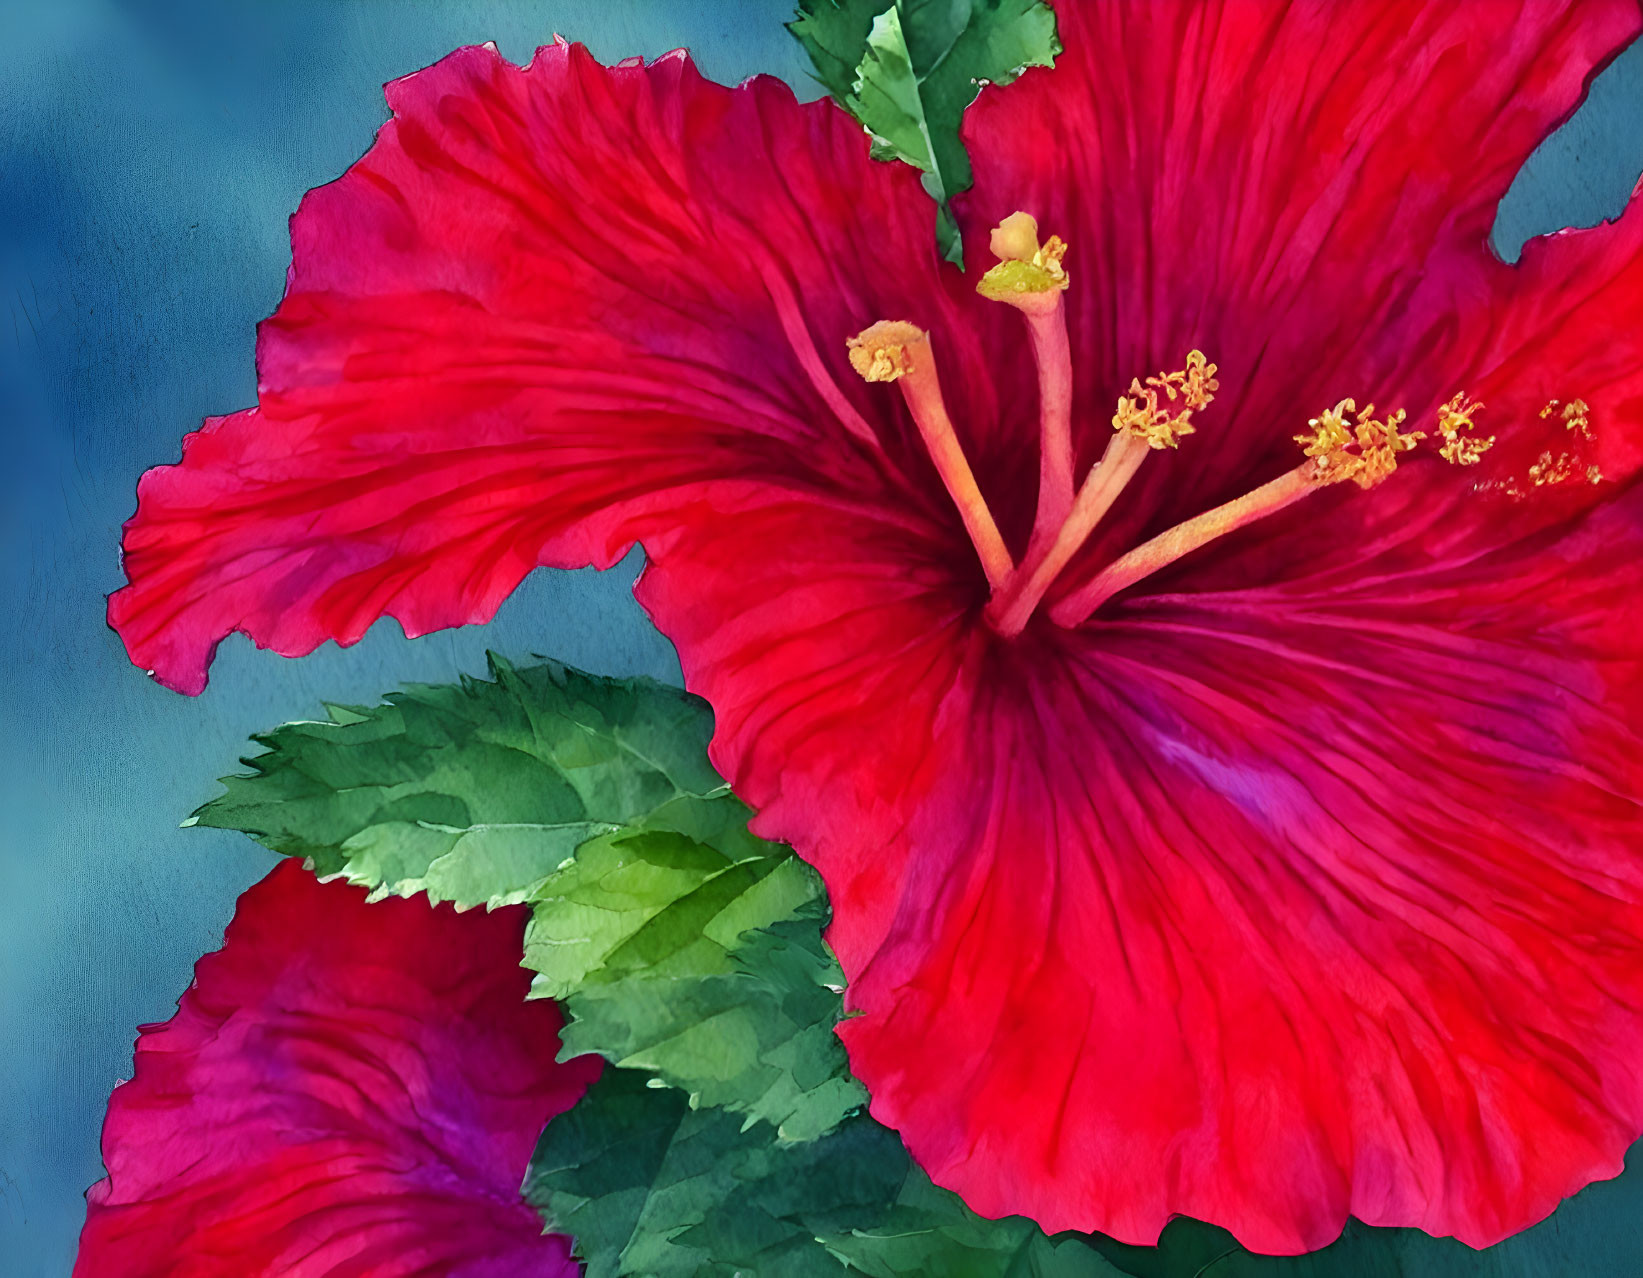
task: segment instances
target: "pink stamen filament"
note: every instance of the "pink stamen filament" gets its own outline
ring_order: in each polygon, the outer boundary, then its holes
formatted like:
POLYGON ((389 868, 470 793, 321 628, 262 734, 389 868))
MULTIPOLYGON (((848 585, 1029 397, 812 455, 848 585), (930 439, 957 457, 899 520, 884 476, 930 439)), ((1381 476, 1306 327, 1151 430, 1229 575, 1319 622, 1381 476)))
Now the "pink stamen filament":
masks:
POLYGON ((1244 495, 1188 520, 1143 543, 1104 568, 1084 586, 1064 597, 1048 610, 1051 620, 1062 627, 1077 626, 1113 595, 1214 540, 1287 507, 1321 487, 1315 462, 1309 461, 1244 495))
MULTIPOLYGON (((1021 567, 1016 567, 965 458, 943 400, 928 334, 907 320, 880 320, 847 341, 852 365, 867 382, 897 380, 929 454, 966 527, 991 589, 985 619, 1002 638, 1020 634, 1054 583, 1111 508, 1153 448, 1174 447, 1181 436, 1193 433, 1192 416, 1214 398, 1216 369, 1198 349, 1188 352, 1185 369, 1134 380, 1118 401, 1109 446, 1075 494, 1072 419, 1073 372, 1064 294, 1069 282, 1061 263, 1067 246, 1055 236, 1040 245, 1034 219, 1017 212, 994 229, 991 245, 1000 262, 977 285, 982 295, 1020 310, 1027 324, 1038 377, 1041 451, 1037 509, 1021 567)), ((1207 540, 1258 515, 1243 508, 1269 494, 1271 486, 1178 528, 1122 557, 1050 613, 1060 625, 1075 624, 1111 594, 1207 540)), ((795 304, 783 321, 801 322, 795 304)))
POLYGON ((1022 568, 988 606, 986 616, 1000 636, 1011 637, 1021 632, 1048 588, 1105 515, 1151 450, 1144 440, 1124 432, 1114 434, 1099 463, 1092 469, 1054 539, 1025 562, 1022 568))
POLYGON ((955 432, 942 397, 932 350, 928 339, 910 343, 905 349, 908 366, 897 381, 940 477, 954 501, 977 552, 992 591, 996 594, 1014 571, 1014 563, 982 495, 955 432))
POLYGON ((1047 295, 1053 303, 1042 310, 1023 308, 1038 372, 1041 418, 1041 461, 1039 495, 1032 540, 1034 547, 1047 545, 1068 517, 1074 503, 1074 464, 1071 425, 1072 403, 1072 363, 1062 290, 1056 290, 1047 295))

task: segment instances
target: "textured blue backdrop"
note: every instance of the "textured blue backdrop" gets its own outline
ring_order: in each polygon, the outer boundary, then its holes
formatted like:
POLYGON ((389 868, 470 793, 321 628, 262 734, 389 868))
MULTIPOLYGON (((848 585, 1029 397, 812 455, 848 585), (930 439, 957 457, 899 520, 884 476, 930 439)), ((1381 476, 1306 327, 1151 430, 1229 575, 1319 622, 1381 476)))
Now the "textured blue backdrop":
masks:
MULTIPOLYGON (((102 620, 103 595, 119 584, 116 542, 142 468, 176 458, 179 437, 203 416, 253 403, 252 326, 278 302, 287 260, 286 218, 306 189, 334 178, 363 151, 385 114, 378 86, 463 44, 492 38, 516 60, 557 31, 585 41, 605 60, 689 45, 708 75, 729 82, 758 70, 778 73, 811 95, 797 49, 781 28, 789 0, 422 0, 264 0, 0 0, 0 429, 5 432, 0 484, 0 992, 0 1278, 62 1278, 70 1269, 85 1187, 101 1174, 96 1137, 108 1090, 128 1072, 135 1025, 168 1016, 197 956, 218 944, 235 895, 264 872, 271 859, 242 837, 176 825, 233 765, 250 732, 315 712, 321 699, 362 701, 407 679, 444 680, 481 669, 487 645, 517 659, 541 651, 597 671, 678 677, 674 655, 627 595, 637 562, 606 575, 537 573, 489 626, 407 641, 387 622, 355 648, 288 663, 236 640, 224 645, 209 693, 195 701, 166 693, 129 666, 102 620)), ((1532 161, 1504 207, 1496 239, 1510 255, 1526 235, 1616 213, 1643 165, 1643 47, 1602 78, 1588 108, 1532 161)), ((1630 1179, 1590 1190, 1541 1228, 1509 1244, 1527 1275, 1565 1272, 1546 1261, 1579 1234, 1585 1275, 1643 1274, 1643 1186, 1630 1179)))

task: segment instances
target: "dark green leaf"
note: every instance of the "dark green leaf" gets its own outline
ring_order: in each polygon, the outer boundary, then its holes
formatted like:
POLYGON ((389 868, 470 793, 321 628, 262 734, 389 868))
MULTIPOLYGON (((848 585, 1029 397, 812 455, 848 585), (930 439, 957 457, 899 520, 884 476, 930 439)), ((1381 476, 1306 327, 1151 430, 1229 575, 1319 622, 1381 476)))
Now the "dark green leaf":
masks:
POLYGON ((961 263, 961 247, 949 204, 952 197, 970 186, 973 174, 959 134, 962 115, 985 84, 1006 85, 1028 66, 1050 66, 1060 49, 1052 10, 1038 0, 801 0, 800 15, 790 28, 810 54, 819 80, 873 135, 875 157, 894 155, 924 171, 924 186, 938 204, 938 241, 949 260, 961 263))
POLYGON ((1119 1274, 1082 1238, 1071 1234, 1050 1239, 1032 1222, 1020 1216, 993 1220, 972 1213, 957 1195, 936 1186, 909 1159, 908 1170, 891 1209, 880 1223, 828 1238, 830 1248, 857 1269, 876 1278, 899 1278, 903 1275, 946 1274, 980 1278, 1113 1278, 1119 1274))
POLYGON ((549 1123, 533 1156, 524 1191, 553 1229, 575 1236, 590 1278, 616 1278, 621 1275, 829 1278, 855 1271, 883 1278, 917 1275, 975 1278, 1108 1278, 1116 1272, 1082 1243, 1055 1244, 1022 1218, 991 1221, 974 1215, 955 1195, 935 1188, 912 1164, 896 1135, 863 1114, 810 1143, 773 1141, 766 1127, 749 1128, 723 1111, 693 1109, 679 1091, 649 1087, 635 1073, 608 1070, 577 1107, 549 1123))
POLYGON ((799 0, 798 17, 787 26, 805 49, 815 68, 816 77, 834 98, 842 103, 855 92, 858 69, 866 53, 868 39, 878 15, 890 7, 894 0, 799 0))

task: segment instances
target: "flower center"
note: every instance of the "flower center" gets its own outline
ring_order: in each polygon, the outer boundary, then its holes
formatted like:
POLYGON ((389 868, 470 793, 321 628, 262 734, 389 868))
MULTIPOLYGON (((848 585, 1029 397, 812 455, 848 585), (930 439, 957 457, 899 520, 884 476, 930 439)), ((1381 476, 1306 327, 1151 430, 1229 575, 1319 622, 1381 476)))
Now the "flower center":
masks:
MULTIPOLYGON (((1017 211, 993 230, 989 247, 1000 260, 977 284, 982 296, 1014 307, 1023 314, 1037 370, 1040 393, 1040 477, 1034 527, 1020 565, 1014 564, 961 447, 942 398, 928 332, 904 321, 880 321, 848 341, 851 364, 867 381, 896 381, 938 471, 965 524, 992 591, 983 615, 996 632, 1006 637, 1018 635, 1151 452, 1176 446, 1197 430, 1193 417, 1210 406, 1218 389, 1217 368, 1198 349, 1188 352, 1183 369, 1132 380, 1111 418, 1115 435, 1081 484, 1075 482, 1071 421, 1073 372, 1063 296, 1071 284, 1064 262, 1068 246, 1055 235, 1040 243, 1036 220, 1017 211)), ((1297 467, 1244 495, 1177 525, 1109 562, 1087 580, 1063 590, 1047 611, 1051 621, 1064 627, 1078 626, 1113 595, 1211 541, 1276 512, 1326 486, 1349 480, 1365 490, 1382 483, 1429 432, 1400 430, 1407 414, 1401 409, 1381 415, 1346 398, 1313 418, 1296 438, 1305 458, 1297 467)), ((1440 458, 1455 465, 1475 465, 1496 439, 1476 433, 1475 418, 1484 405, 1459 392, 1438 410, 1433 428, 1440 458)), ((1567 454, 1556 459, 1548 451, 1530 471, 1527 482, 1536 486, 1572 478, 1601 479, 1567 454)), ((1560 417, 1572 435, 1591 439, 1586 403, 1552 401, 1540 415, 1560 417)), ((1522 495, 1510 480, 1507 494, 1522 495)))

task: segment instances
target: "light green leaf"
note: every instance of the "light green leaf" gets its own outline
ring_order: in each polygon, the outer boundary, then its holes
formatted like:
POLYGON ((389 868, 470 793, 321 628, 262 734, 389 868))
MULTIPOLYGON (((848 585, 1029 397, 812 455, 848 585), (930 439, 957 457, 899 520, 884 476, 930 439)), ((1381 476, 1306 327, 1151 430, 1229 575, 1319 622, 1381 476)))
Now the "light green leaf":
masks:
POLYGON ((563 1035, 565 1057, 593 1051, 626 1068, 645 1069, 686 1092, 692 1105, 721 1106, 771 1124, 784 1139, 812 1139, 866 1102, 833 1029, 842 1012, 843 976, 820 937, 828 915, 819 878, 785 848, 758 840, 746 831, 747 809, 728 794, 675 800, 645 819, 589 841, 535 893, 525 946, 525 964, 538 972, 532 994, 562 999, 571 1017, 563 1035))
MULTIPOLYGON (((788 876, 809 874, 785 849, 758 839, 747 831, 748 809, 726 791, 710 796, 679 796, 630 822, 583 841, 532 896, 533 918, 526 935, 525 963, 535 971, 534 994, 563 999, 606 962, 619 961, 626 970, 635 966, 644 936, 652 959, 657 946, 670 935, 687 944, 710 939, 701 930, 715 924, 720 952, 742 931, 782 918, 782 907, 758 911, 744 897, 784 862, 794 865, 788 876), (696 933, 679 935, 688 915, 696 933)), ((820 889, 805 877, 800 887, 788 889, 792 904, 811 898, 820 889)))

